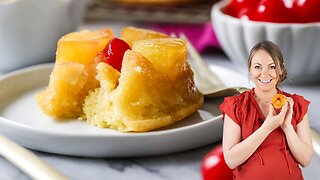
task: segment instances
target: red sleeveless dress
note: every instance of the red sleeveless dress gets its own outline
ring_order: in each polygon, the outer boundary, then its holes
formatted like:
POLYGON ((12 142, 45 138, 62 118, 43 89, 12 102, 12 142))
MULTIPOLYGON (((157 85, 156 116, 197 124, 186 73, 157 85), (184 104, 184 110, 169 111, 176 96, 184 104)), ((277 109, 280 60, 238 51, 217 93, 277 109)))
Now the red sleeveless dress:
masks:
MULTIPOLYGON (((303 179, 302 173, 289 148, 284 133, 279 126, 278 128, 271 132, 254 153, 243 163, 233 170, 234 179, 255 180, 257 179, 262 180, 299 180, 303 179)), ((219 107, 223 115, 223 120, 225 113, 236 123, 241 127, 241 141, 245 139, 260 127, 265 119, 264 115, 263 115, 257 102, 254 97, 254 88, 249 92, 245 92, 239 95, 225 98, 223 103, 219 107)), ((303 97, 296 94, 292 95, 278 89, 278 93, 282 94, 293 99, 294 102, 292 124, 296 132, 297 130, 297 124, 301 122, 308 109, 310 102, 304 99, 303 97)))

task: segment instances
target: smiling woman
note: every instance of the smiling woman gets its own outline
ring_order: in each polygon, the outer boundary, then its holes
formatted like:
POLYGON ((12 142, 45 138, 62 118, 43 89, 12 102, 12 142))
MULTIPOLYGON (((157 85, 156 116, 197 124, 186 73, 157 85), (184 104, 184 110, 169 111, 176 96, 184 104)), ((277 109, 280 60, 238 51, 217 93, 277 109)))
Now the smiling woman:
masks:
POLYGON ((309 122, 307 114, 309 102, 302 97, 296 94, 292 95, 281 90, 277 87, 286 79, 287 75, 282 54, 278 46, 269 41, 264 41, 255 45, 251 51, 248 60, 248 68, 251 80, 257 85, 249 92, 245 92, 237 96, 227 97, 219 107, 222 112, 224 121, 223 140, 223 152, 227 164, 233 171, 234 179, 304 179, 298 164, 304 167, 309 164, 313 153, 309 122), (282 94, 286 100, 284 106, 278 111, 272 106, 271 101, 276 94, 282 94))
MULTIPOLYGON (((281 51, 278 46, 277 46, 273 43, 269 41, 264 41, 266 42, 259 43, 255 46, 252 49, 249 56, 248 63, 248 68, 252 76, 256 75, 257 77, 261 72, 262 74, 262 67, 264 64, 267 68, 267 71, 263 71, 265 74, 268 73, 274 78, 280 78, 278 79, 274 79, 274 80, 278 81, 276 85, 280 85, 287 77, 287 73, 286 69, 284 65, 284 60, 281 51)), ((266 83, 267 83, 273 79, 266 79, 267 80, 260 79, 259 81, 266 83)))

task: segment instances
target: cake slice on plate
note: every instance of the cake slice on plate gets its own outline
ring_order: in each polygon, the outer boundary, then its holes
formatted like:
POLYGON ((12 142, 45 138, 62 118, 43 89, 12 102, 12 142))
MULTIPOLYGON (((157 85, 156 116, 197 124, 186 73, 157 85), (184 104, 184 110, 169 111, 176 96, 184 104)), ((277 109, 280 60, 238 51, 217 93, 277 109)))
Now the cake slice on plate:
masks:
POLYGON ((113 128, 122 131, 129 131, 140 132, 154 130, 172 124, 189 116, 196 111, 203 103, 203 99, 202 95, 195 86, 193 78, 193 73, 187 61, 187 54, 186 43, 184 40, 175 38, 161 38, 138 41, 134 42, 131 50, 127 50, 124 55, 122 64, 121 73, 108 64, 103 62, 99 63, 97 67, 97 79, 99 80, 101 87, 90 93, 85 100, 84 109, 85 117, 90 124, 96 126, 113 128))

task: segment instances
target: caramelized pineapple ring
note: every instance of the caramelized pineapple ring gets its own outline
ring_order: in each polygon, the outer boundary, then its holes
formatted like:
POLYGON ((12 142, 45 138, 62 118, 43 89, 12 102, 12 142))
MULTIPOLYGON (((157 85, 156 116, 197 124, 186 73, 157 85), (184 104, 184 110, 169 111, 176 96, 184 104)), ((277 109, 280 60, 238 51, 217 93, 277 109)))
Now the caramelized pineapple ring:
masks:
POLYGON ((157 39, 151 39, 147 40, 135 41, 133 44, 132 50, 141 54, 151 61, 155 68, 161 72, 171 80, 175 80, 178 76, 182 69, 187 59, 187 54, 186 41, 178 38, 161 38, 157 39))
POLYGON ((104 30, 92 31, 84 30, 77 32, 70 33, 64 36, 58 41, 58 45, 56 55, 56 62, 77 62, 83 64, 94 64, 94 59, 97 54, 102 50, 103 50, 107 43, 114 37, 113 33, 111 29, 102 29, 104 30))
POLYGON ((122 29, 120 38, 127 42, 131 48, 133 43, 134 42, 140 40, 150 39, 161 38, 168 38, 169 36, 165 34, 158 32, 150 30, 138 28, 132 27, 127 27, 122 29))

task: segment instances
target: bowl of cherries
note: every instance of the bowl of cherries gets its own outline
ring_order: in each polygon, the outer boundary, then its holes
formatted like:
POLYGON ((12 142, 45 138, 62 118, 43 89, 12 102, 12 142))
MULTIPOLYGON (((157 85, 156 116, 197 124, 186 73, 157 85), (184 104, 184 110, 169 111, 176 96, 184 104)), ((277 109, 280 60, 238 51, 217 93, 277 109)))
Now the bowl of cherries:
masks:
POLYGON ((214 5, 211 12, 211 17, 217 38, 223 50, 226 54, 237 67, 244 72, 247 72, 247 60, 251 49, 255 44, 264 40, 270 40, 279 46, 283 54, 285 60, 285 64, 290 81, 294 84, 300 83, 313 83, 320 82, 320 14, 318 9, 320 6, 320 0, 234 0, 222 1, 214 5))

